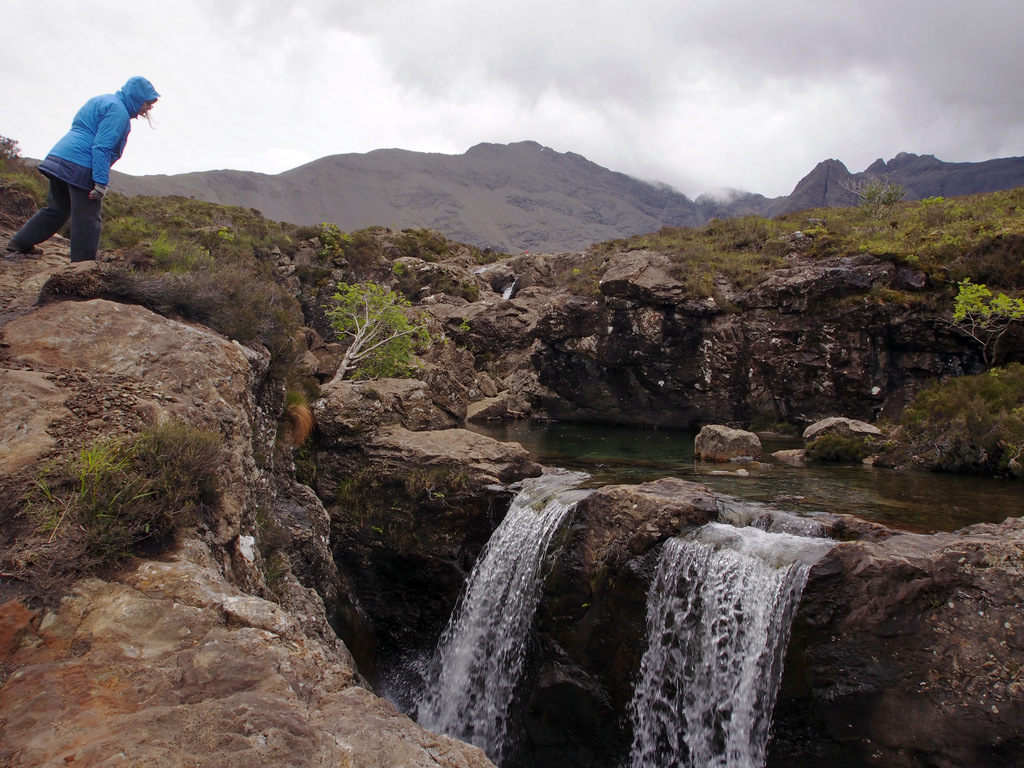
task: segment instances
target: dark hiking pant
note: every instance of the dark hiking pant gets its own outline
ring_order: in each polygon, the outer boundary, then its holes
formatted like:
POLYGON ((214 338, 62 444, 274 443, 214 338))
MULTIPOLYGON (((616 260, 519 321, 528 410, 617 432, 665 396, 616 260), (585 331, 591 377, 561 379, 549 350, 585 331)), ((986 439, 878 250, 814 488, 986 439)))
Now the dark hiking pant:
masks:
POLYGON ((51 178, 46 206, 38 211, 11 239, 7 247, 14 250, 28 252, 34 246, 52 237, 71 218, 71 262, 94 260, 97 255, 101 226, 102 201, 89 199, 89 191, 70 185, 59 179, 51 178))

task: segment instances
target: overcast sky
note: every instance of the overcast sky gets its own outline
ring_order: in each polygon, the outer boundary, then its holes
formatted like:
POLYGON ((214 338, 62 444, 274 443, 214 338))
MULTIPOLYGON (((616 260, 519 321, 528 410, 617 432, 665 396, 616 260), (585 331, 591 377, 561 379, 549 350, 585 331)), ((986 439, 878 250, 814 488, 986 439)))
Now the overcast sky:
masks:
POLYGON ((327 155, 392 148, 460 155, 476 143, 533 140, 561 152, 574 152, 615 171, 670 184, 691 197, 727 187, 777 196, 785 194, 822 159, 837 158, 855 172, 904 150, 952 162, 1024 155, 1024 44, 1024 4, 1002 0, 519 0, 501 3, 468 0, 5 0, 0 87, 0 134, 19 141, 23 155, 41 158, 69 127, 73 114, 88 97, 117 90, 132 74, 147 76, 163 96, 154 113, 156 131, 138 120, 118 170, 134 174, 171 173, 227 168, 276 173, 327 155))

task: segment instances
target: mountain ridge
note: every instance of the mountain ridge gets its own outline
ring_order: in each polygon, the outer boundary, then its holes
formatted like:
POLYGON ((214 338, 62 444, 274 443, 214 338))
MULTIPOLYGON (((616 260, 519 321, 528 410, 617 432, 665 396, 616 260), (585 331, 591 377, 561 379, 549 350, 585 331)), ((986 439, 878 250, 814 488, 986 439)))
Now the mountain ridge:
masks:
POLYGON ((558 152, 531 140, 508 144, 480 143, 458 156, 391 149, 328 156, 275 175, 247 171, 215 170, 173 175, 134 176, 113 172, 112 187, 125 195, 181 196, 256 209, 273 220, 312 225, 330 221, 347 231, 378 225, 395 229, 434 228, 449 238, 504 252, 562 252, 580 250, 593 243, 655 231, 665 226, 701 226, 711 219, 750 215, 769 216, 812 208, 856 205, 857 199, 846 187, 848 181, 878 176, 905 187, 908 200, 994 191, 1024 185, 1024 157, 997 159, 975 163, 946 163, 932 156, 901 153, 887 162, 880 158, 860 173, 851 173, 839 159, 824 160, 799 181, 790 195, 772 198, 746 191, 730 190, 723 196, 706 194, 693 200, 665 183, 640 180, 597 164, 574 152, 558 152))

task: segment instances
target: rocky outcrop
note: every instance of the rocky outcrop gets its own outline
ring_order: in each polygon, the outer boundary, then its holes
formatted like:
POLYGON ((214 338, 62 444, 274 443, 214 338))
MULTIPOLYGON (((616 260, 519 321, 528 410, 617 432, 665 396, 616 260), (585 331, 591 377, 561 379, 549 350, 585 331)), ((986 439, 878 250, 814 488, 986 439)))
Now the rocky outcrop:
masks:
POLYGON ((703 485, 671 478, 635 486, 604 486, 576 504, 554 557, 536 622, 542 642, 523 718, 532 758, 543 764, 599 766, 614 763, 625 754, 630 736, 624 717, 646 636, 646 594, 658 544, 686 528, 707 522, 718 516, 714 495, 703 485))
POLYGON ((786 663, 785 682, 776 708, 769 766, 861 766, 875 763, 896 766, 1018 766, 1024 751, 1024 686, 1019 659, 1024 658, 1024 630, 1019 619, 1024 593, 1024 518, 1013 518, 1000 525, 977 525, 955 533, 930 535, 894 534, 880 540, 842 543, 813 568, 801 602, 786 663))
POLYGON ((338 617, 338 631, 352 649, 363 672, 374 683, 390 674, 390 665, 410 651, 431 649, 450 615, 463 583, 478 555, 507 510, 514 491, 508 486, 521 478, 539 475, 542 469, 519 444, 499 442, 462 429, 414 431, 393 424, 363 436, 357 445, 325 439, 316 452, 317 475, 313 484, 330 513, 333 555, 358 607, 345 608, 338 617))
MULTIPOLYGON (((268 378, 269 354, 228 340, 202 326, 166 319, 144 308, 102 300, 63 301, 59 291, 39 305, 43 284, 86 284, 100 265, 68 267, 58 239, 37 259, 7 259, 0 271, 0 548, 0 764, 14 768, 55 764, 186 766, 313 765, 491 766, 481 750, 426 732, 370 691, 329 621, 341 614, 359 616, 355 592, 331 559, 329 514, 308 487, 294 481, 274 437, 278 384, 268 378), (156 422, 172 419, 219 434, 223 442, 216 475, 220 492, 214 512, 180 533, 178 542, 159 559, 138 559, 131 568, 103 579, 68 573, 64 563, 47 561, 53 550, 22 508, 19 494, 50 460, 101 440, 130 437, 156 422), (37 535, 38 548, 28 549, 21 535, 37 535)), ((505 473, 500 469, 479 472, 488 482, 505 473)), ((528 457, 510 455, 509 463, 529 464, 528 457)))
POLYGON ((536 326, 532 363, 539 385, 546 390, 534 407, 557 419, 654 425, 687 428, 709 423, 745 427, 759 418, 802 425, 839 413, 867 422, 899 410, 914 392, 935 378, 974 371, 981 365, 978 353, 937 316, 892 303, 873 302, 865 298, 873 288, 899 284, 909 293, 919 284, 887 262, 871 256, 813 259, 799 255, 813 239, 805 235, 805 242, 793 244, 789 268, 776 271, 750 291, 723 290, 711 298, 687 301, 682 281, 674 277, 668 256, 638 252, 615 256, 600 283, 601 298, 563 297, 546 305, 536 326))
MULTIPOLYGON (((240 346, 203 327, 166 319, 144 308, 101 300, 52 303, 8 322, 0 333, 9 372, 4 379, 9 384, 31 382, 46 387, 45 410, 32 414, 38 429, 19 431, 12 436, 21 466, 41 460, 53 447, 75 450, 102 435, 131 433, 146 424, 172 419, 219 432, 228 441, 221 484, 233 491, 223 496, 213 533, 215 544, 228 552, 240 533, 247 508, 253 508, 248 479, 255 470, 251 444, 262 437, 254 434, 256 382, 268 371, 268 355, 240 346)), ((5 387, 14 401, 22 397, 14 389, 5 387)))

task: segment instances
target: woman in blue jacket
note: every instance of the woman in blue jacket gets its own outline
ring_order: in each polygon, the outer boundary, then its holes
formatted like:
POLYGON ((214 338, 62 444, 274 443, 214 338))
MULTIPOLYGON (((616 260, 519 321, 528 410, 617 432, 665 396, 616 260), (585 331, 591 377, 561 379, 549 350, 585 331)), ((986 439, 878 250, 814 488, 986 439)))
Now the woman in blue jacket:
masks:
POLYGON ((11 239, 6 247, 7 251, 22 253, 36 253, 34 246, 50 238, 71 218, 71 262, 94 260, 97 254, 101 224, 101 204, 108 185, 110 168, 122 155, 131 127, 130 120, 141 116, 146 117, 159 96, 150 82, 142 77, 131 77, 117 93, 93 97, 75 115, 71 129, 54 147, 38 168, 50 181, 47 203, 11 239))

